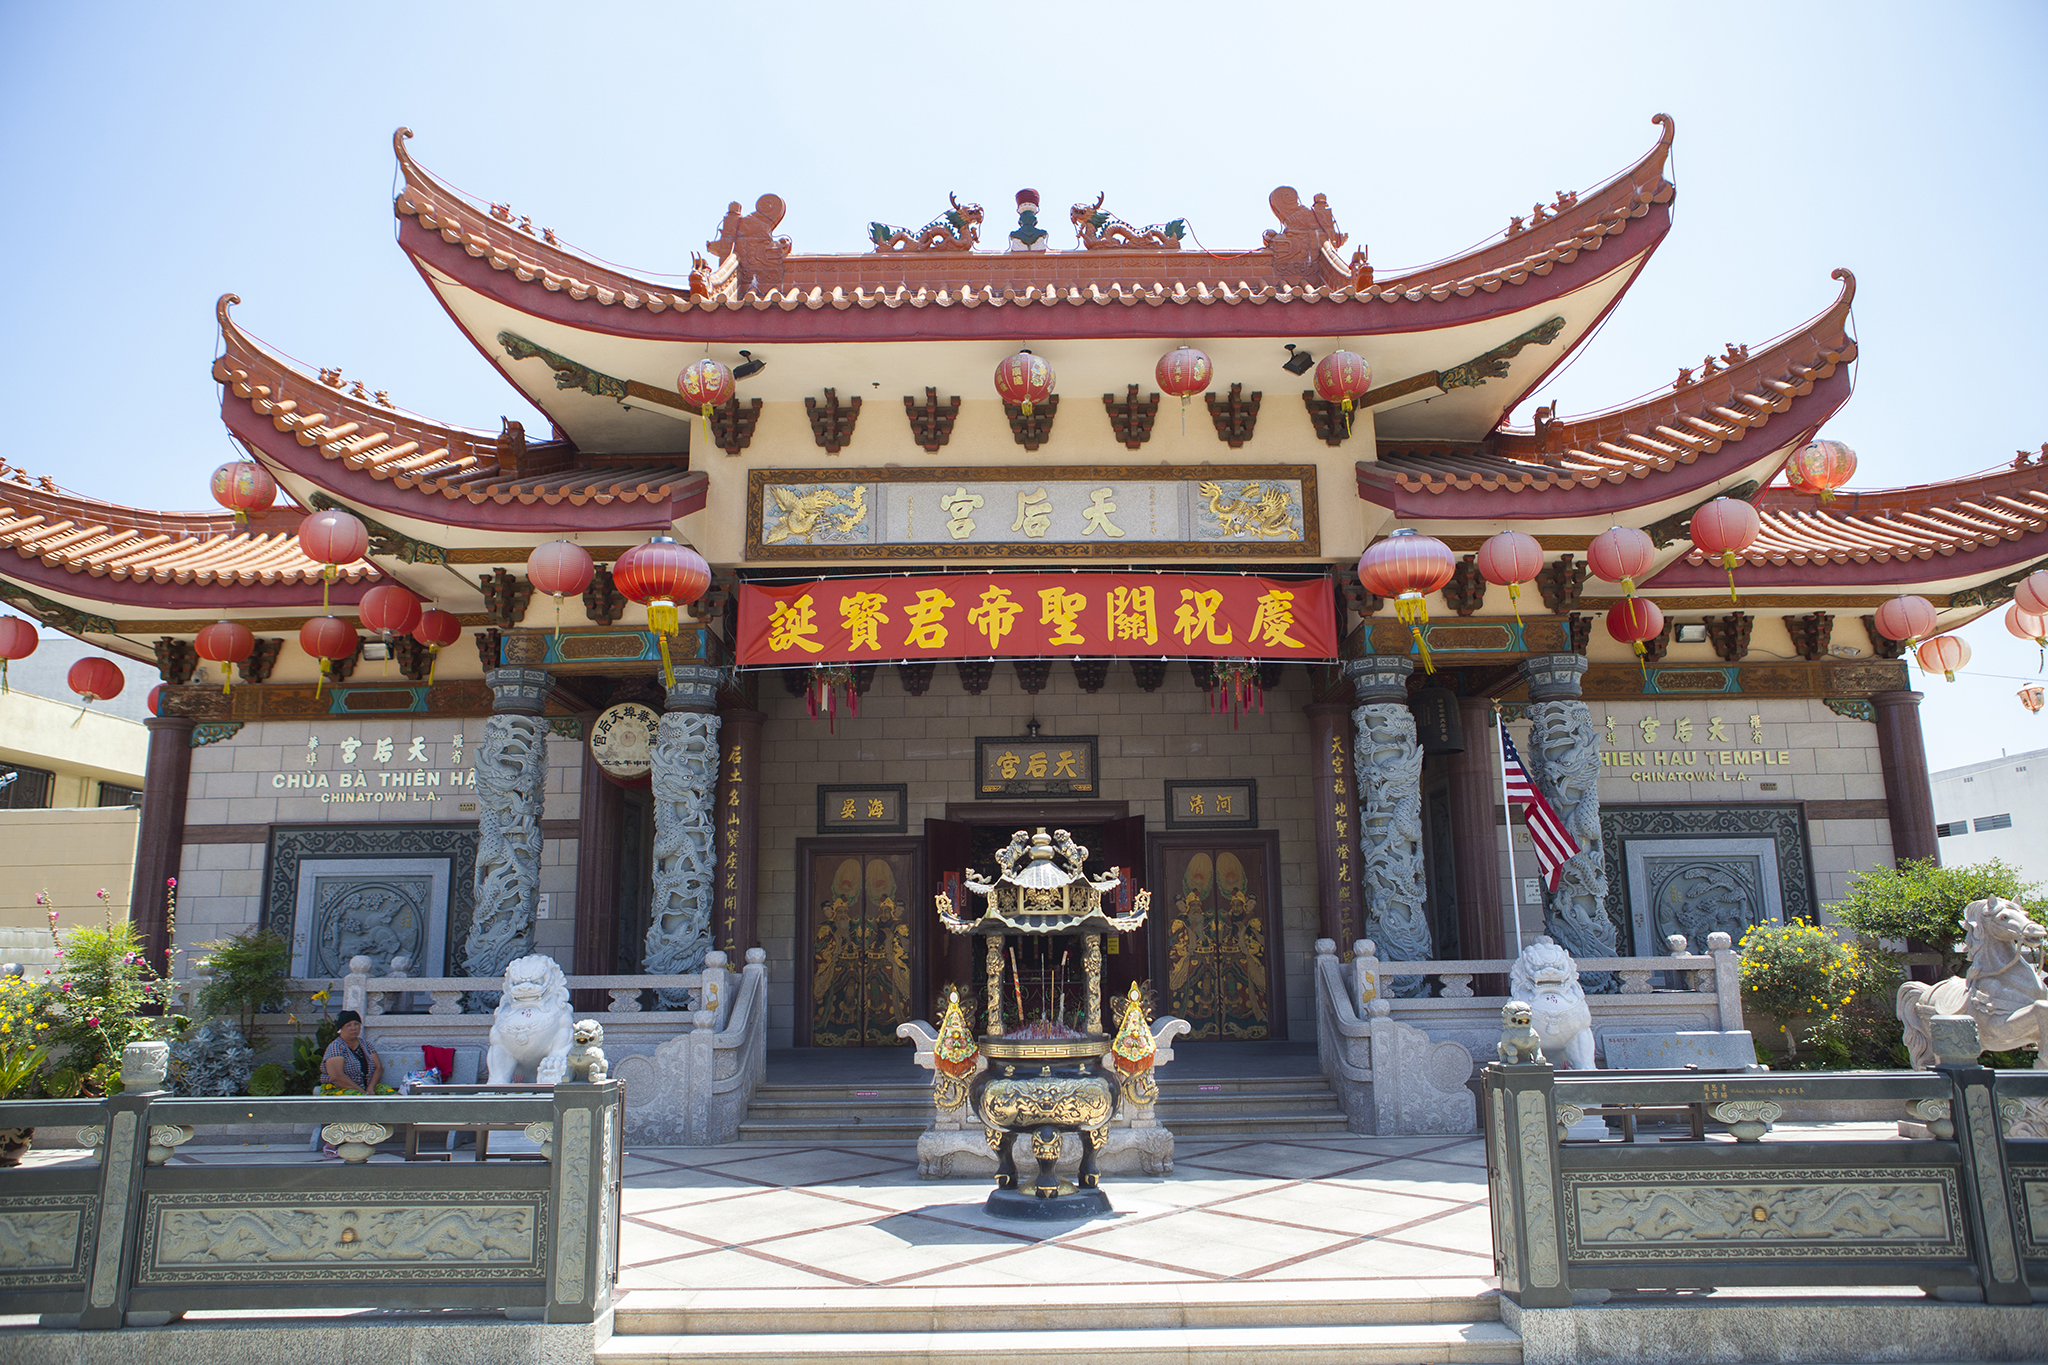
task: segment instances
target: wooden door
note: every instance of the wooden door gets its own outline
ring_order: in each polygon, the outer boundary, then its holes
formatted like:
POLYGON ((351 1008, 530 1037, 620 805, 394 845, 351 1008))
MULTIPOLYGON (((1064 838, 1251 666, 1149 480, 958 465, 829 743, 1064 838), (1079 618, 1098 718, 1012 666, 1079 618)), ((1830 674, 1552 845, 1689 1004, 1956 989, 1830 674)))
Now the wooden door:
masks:
POLYGON ((925 918, 918 913, 923 861, 916 841, 888 843, 807 840, 803 851, 809 975, 805 1015, 809 1045, 859 1047, 901 1045, 895 1031, 900 1023, 923 1015, 926 996, 922 975, 925 918))
POLYGON ((1152 957, 1157 1008, 1188 1020, 1191 1040, 1247 1041, 1286 1037, 1279 967, 1277 872, 1277 836, 1265 830, 1221 834, 1155 836, 1152 842, 1152 957))
MULTIPOLYGON (((1148 916, 1148 925, 1126 933, 1106 936, 1104 965, 1106 997, 1122 997, 1133 983, 1142 981, 1150 974, 1148 929, 1151 921, 1148 916)), ((1104 822, 1102 839, 1102 858, 1105 866, 1127 868, 1133 897, 1147 885, 1145 819, 1141 815, 1104 822)))

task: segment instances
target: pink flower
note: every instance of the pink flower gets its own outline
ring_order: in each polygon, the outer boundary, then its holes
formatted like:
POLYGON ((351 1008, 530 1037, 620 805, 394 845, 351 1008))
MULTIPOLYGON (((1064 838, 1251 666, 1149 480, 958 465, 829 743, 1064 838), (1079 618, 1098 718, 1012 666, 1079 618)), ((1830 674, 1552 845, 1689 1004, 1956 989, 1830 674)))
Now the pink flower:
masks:
POLYGON ((166 885, 170 888, 175 888, 177 884, 177 877, 171 877, 167 879, 166 885))

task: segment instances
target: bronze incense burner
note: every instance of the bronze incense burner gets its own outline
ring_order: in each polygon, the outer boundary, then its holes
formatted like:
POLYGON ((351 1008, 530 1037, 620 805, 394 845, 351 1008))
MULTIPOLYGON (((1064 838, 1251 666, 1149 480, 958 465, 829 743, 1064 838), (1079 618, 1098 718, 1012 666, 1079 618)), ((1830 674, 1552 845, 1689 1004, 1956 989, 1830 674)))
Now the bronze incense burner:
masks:
POLYGON ((1037 1219, 1077 1219, 1107 1212, 1111 1206, 1098 1187, 1097 1150, 1126 1090, 1139 1099, 1149 1090, 1150 1039, 1135 992, 1114 1040, 1103 1028, 1102 934, 1139 928, 1149 908, 1149 892, 1138 892, 1129 915, 1106 910, 1103 896, 1119 891, 1118 874, 1092 881, 1083 870, 1088 851, 1062 829, 1049 836, 1042 827, 1028 837, 1022 830, 995 856, 1001 870, 992 882, 967 871, 964 886, 987 903, 980 918, 962 918, 944 893, 935 898, 941 921, 950 932, 976 935, 984 940, 987 1031, 970 1043, 956 1000, 948 1009, 938 1046, 942 1084, 968 1082, 968 1098, 998 1159, 996 1186, 985 1207, 995 1216, 1037 1219), (1075 1183, 1062 1185, 1055 1172, 1067 1132, 1079 1136, 1082 1153, 1075 1183), (1013 1148, 1017 1139, 1028 1134, 1037 1168, 1028 1190, 1020 1181, 1013 1148), (1120 1056, 1140 1049, 1124 1040, 1135 1026, 1144 1039, 1142 1068, 1120 1056))

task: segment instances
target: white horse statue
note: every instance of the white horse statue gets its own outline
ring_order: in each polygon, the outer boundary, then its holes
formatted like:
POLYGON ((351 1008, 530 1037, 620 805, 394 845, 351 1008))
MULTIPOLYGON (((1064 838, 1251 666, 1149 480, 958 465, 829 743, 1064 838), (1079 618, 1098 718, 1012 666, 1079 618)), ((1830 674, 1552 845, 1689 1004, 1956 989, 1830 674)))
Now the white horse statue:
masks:
POLYGON ((1976 1021, 1983 1047, 2000 1052, 2030 1046, 2041 1049, 2035 1067, 2048 1070, 2048 986, 2044 986, 2040 965, 2048 929, 2031 919, 2020 905, 2001 898, 1973 901, 1966 908, 1964 949, 1970 964, 1966 977, 1950 977, 1933 985, 1909 981, 1900 986, 1895 1003, 1914 1068, 1931 1068, 1937 1060, 1927 1020, 1936 1015, 1968 1015, 1976 1021))

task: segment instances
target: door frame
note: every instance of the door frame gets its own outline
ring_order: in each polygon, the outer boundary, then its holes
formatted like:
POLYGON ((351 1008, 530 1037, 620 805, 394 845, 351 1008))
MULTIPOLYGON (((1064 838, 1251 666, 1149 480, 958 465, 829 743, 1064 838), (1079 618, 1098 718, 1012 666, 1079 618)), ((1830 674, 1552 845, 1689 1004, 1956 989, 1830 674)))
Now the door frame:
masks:
MULTIPOLYGON (((1213 830, 1148 833, 1146 838, 1147 886, 1158 899, 1165 897, 1164 867, 1166 851, 1178 849, 1210 850, 1233 845, 1257 844, 1262 847, 1265 872, 1264 914, 1266 923, 1269 1025, 1267 1041, 1286 1041, 1288 1036, 1284 962, 1284 922, 1280 897, 1279 831, 1270 829, 1213 830)), ((1155 986, 1155 999, 1160 1009, 1169 1008, 1164 985, 1170 980, 1169 946, 1166 921, 1161 920, 1161 932, 1149 935, 1148 971, 1155 986)), ((1163 902, 1154 905, 1153 915, 1172 913, 1163 902)), ((1154 922, 1148 915, 1148 928, 1154 922)))
POLYGON ((813 1047, 813 999, 811 975, 815 959, 810 946, 815 942, 816 908, 809 879, 813 854, 820 852, 852 856, 876 853, 910 853, 911 877, 906 896, 906 912, 911 929, 911 1019, 927 1019, 931 1012, 926 974, 929 938, 935 927, 936 911, 926 903, 926 840, 921 836, 892 835, 884 836, 839 835, 796 839, 797 950, 794 965, 797 984, 792 1046, 813 1047))

